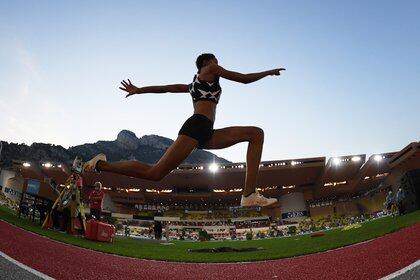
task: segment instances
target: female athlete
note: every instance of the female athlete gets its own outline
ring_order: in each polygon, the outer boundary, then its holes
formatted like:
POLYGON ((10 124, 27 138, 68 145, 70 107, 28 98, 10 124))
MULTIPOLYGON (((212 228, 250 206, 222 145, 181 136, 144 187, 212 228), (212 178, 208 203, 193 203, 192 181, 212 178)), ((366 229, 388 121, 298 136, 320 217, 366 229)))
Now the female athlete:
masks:
POLYGON ((167 150, 157 164, 151 165, 136 161, 107 162, 105 154, 100 154, 84 164, 83 172, 98 172, 103 171, 121 174, 148 180, 159 181, 182 163, 195 148, 202 149, 223 149, 241 142, 248 142, 246 161, 246 173, 245 186, 241 200, 241 206, 267 206, 277 202, 276 198, 267 198, 257 192, 256 186, 264 139, 264 133, 261 128, 252 126, 236 126, 217 129, 213 129, 217 106, 222 92, 219 82, 220 77, 233 81, 246 84, 257 81, 268 76, 277 76, 286 68, 279 68, 257 73, 244 74, 227 70, 218 65, 218 60, 213 54, 205 53, 197 57, 196 64, 198 71, 195 75, 191 84, 177 84, 157 86, 138 87, 132 84, 130 80, 122 80, 120 89, 128 93, 126 98, 137 94, 156 93, 190 93, 193 101, 194 113, 182 126, 175 141, 167 150))

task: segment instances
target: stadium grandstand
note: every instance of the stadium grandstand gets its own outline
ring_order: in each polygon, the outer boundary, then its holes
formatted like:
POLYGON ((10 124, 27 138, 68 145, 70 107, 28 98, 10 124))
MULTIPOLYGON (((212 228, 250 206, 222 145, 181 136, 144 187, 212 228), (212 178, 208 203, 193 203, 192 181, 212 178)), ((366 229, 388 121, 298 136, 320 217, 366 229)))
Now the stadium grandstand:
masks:
MULTIPOLYGON (((140 226, 156 220, 162 221, 164 226, 174 230, 201 229, 217 232, 223 237, 234 229, 239 232, 245 228, 269 229, 273 224, 281 226, 325 219, 327 217, 338 217, 372 215, 382 211, 386 195, 389 190, 395 190, 404 183, 404 177, 412 171, 420 168, 420 142, 414 142, 399 151, 373 155, 368 158, 364 154, 336 157, 327 159, 323 157, 268 161, 261 162, 258 180, 258 190, 266 196, 279 198, 279 202, 269 208, 241 208, 239 204, 244 183, 246 163, 194 165, 182 165, 159 182, 150 181, 103 172, 99 174, 84 174, 84 184, 82 199, 86 200, 89 192, 96 181, 101 181, 106 194, 104 202, 104 214, 127 224, 140 226)), ((63 186, 69 174, 68 163, 14 161, 12 167, 1 172, 2 194, 17 205, 24 196, 29 180, 38 180, 41 186, 40 198, 53 201, 58 193, 49 186, 52 179, 59 187, 63 186)), ((413 196, 408 202, 407 209, 418 207, 418 193, 411 184, 404 187, 413 196)))

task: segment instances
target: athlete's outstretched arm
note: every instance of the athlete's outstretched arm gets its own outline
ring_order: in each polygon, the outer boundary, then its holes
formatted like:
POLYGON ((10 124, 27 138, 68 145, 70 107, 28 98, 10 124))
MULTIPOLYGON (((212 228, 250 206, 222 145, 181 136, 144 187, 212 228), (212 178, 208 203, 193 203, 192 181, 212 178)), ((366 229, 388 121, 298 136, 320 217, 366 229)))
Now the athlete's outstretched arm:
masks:
POLYGON ((130 80, 128 79, 127 78, 128 82, 124 80, 120 83, 124 86, 118 88, 129 93, 125 96, 128 97, 135 94, 154 93, 170 93, 168 92, 175 93, 187 92, 190 90, 189 89, 188 85, 184 84, 174 84, 170 85, 154 86, 140 87, 140 88, 132 84, 130 80))
POLYGON ((210 70, 215 76, 219 76, 224 78, 230 80, 246 84, 254 82, 259 80, 267 76, 271 76, 273 75, 277 76, 280 75, 280 71, 283 71, 287 69, 283 68, 278 68, 262 72, 245 74, 224 69, 224 68, 216 64, 211 64, 210 69, 210 70))

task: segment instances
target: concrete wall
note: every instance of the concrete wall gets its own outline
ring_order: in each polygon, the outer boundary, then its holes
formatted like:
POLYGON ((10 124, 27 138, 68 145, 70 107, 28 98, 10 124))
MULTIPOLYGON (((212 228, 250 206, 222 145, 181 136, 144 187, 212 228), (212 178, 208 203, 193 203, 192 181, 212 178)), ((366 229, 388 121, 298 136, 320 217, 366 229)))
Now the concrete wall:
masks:
POLYGON ((386 196, 386 192, 381 192, 369 195, 356 200, 345 202, 337 202, 332 205, 316 207, 310 208, 310 215, 313 219, 317 219, 327 215, 349 216, 347 215, 354 216, 364 214, 369 214, 377 212, 383 210, 383 205, 386 196))
POLYGON ((310 208, 310 214, 311 218, 316 219, 318 219, 322 217, 330 215, 330 216, 334 215, 334 213, 333 206, 331 205, 327 206, 323 206, 310 208))
POLYGON ((351 202, 339 202, 334 205, 333 206, 333 212, 335 209, 335 211, 336 215, 341 216, 347 216, 345 215, 355 216, 360 214, 359 208, 357 202, 349 201, 351 202))
POLYGON ((103 202, 103 210, 113 212, 118 212, 119 209, 112 200, 111 196, 106 193, 105 194, 103 202))
POLYGON ((5 187, 8 180, 9 179, 15 177, 15 172, 11 170, 1 170, 0 175, 0 184, 2 187, 1 193, 2 192, 4 192, 5 187))
POLYGON ((280 197, 279 201, 280 203, 280 210, 282 215, 282 219, 286 221, 298 221, 306 218, 308 214, 307 205, 303 193, 299 192, 294 192, 292 193, 286 194, 280 197))
POLYGON ((23 189, 24 179, 21 177, 14 177, 8 179, 5 186, 4 187, 4 192, 3 190, 4 195, 13 201, 18 202, 20 201, 23 189))
POLYGON ((385 202, 386 196, 386 192, 380 192, 371 196, 369 195, 360 199, 357 203, 359 208, 362 213, 372 213, 377 212, 383 210, 383 203, 385 202))
POLYGON ((19 201, 21 197, 24 180, 20 177, 15 177, 16 175, 14 171, 10 170, 2 170, 0 174, 0 185, 2 186, 2 190, 1 191, 5 196, 13 201, 17 202, 19 201))

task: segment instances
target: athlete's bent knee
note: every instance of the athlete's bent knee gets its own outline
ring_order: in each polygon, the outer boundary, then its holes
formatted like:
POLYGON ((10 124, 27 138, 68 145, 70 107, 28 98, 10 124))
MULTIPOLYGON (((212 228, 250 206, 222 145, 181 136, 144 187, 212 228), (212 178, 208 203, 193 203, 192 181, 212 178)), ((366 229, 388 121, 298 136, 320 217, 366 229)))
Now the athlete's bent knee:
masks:
POLYGON ((251 139, 252 141, 261 143, 264 142, 264 130, 258 127, 252 127, 251 139))

